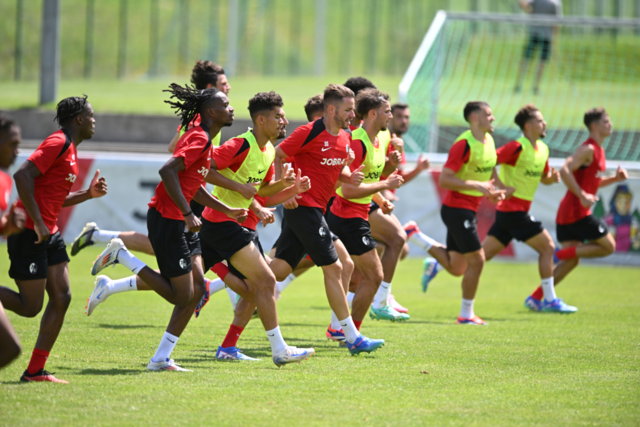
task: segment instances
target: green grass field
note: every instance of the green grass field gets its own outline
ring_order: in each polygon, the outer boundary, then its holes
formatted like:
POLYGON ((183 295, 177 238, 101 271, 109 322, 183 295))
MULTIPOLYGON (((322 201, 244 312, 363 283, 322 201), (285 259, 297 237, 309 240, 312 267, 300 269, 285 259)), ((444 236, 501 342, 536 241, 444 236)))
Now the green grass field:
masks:
MULTIPOLYGON (((98 248, 84 251, 69 266, 74 297, 65 325, 46 367, 72 384, 21 384, 17 380, 26 366, 37 333, 38 319, 24 319, 8 313, 25 347, 22 357, 0 373, 0 425, 410 425, 637 425, 640 418, 640 301, 640 269, 582 266, 560 287, 560 295, 581 309, 577 314, 565 316, 527 312, 521 304, 536 282, 537 268, 532 264, 489 263, 484 272, 475 311, 490 323, 485 327, 455 325, 460 299, 459 280, 441 273, 426 295, 419 290, 420 262, 415 258, 402 262, 394 282, 394 293, 399 301, 410 307, 412 318, 406 325, 365 321, 362 331, 368 336, 387 339, 387 345, 374 354, 354 357, 323 338, 330 316, 318 268, 292 284, 279 303, 280 323, 286 340, 292 345, 316 347, 317 355, 302 364, 276 368, 270 360, 269 346, 259 321, 252 321, 239 342, 246 354, 264 359, 254 363, 218 362, 213 358, 233 316, 225 293, 214 296, 200 318, 192 320, 172 356, 193 373, 147 372, 144 367, 153 354, 167 322, 172 308, 155 294, 139 292, 113 296, 87 319, 82 312, 93 284, 88 268, 98 252, 98 248)), ((2 283, 7 284, 8 259, 1 257, 2 283)), ((124 267, 106 271, 113 277, 125 277, 124 267)))

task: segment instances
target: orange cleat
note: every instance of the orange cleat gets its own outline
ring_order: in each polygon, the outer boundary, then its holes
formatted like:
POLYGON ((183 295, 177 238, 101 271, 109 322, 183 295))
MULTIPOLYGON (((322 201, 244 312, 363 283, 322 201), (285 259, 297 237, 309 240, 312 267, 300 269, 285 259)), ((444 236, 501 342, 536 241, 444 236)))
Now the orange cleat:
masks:
POLYGON ((69 382, 56 378, 53 373, 51 373, 43 369, 41 369, 34 374, 30 374, 25 370, 23 374, 20 379, 20 381, 25 382, 49 382, 67 384, 69 382))

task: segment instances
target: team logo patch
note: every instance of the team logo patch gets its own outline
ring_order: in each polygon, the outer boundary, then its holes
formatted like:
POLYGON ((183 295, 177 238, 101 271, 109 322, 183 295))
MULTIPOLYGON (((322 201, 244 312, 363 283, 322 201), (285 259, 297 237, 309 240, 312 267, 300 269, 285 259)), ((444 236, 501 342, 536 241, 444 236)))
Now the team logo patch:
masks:
POLYGON ((530 215, 530 219, 533 223, 534 222, 536 221, 534 216, 532 215, 530 215))
POLYGON ((604 233, 605 231, 604 227, 601 225, 599 225, 598 230, 600 233, 604 233))
POLYGON ((186 269, 187 265, 187 263, 185 259, 180 259, 179 264, 182 269, 186 269))
POLYGON ((29 267, 29 270, 31 274, 35 274, 37 271, 37 267, 36 263, 31 263, 29 267))
POLYGON ((465 220, 464 223, 464 227, 468 229, 472 227, 472 225, 470 221, 469 220, 465 220))
POLYGON ((369 246, 369 240, 367 236, 363 236, 362 239, 363 242, 365 246, 369 246))
POLYGON ((326 235, 326 231, 325 227, 320 227, 319 232, 320 236, 324 236, 323 237, 326 235))

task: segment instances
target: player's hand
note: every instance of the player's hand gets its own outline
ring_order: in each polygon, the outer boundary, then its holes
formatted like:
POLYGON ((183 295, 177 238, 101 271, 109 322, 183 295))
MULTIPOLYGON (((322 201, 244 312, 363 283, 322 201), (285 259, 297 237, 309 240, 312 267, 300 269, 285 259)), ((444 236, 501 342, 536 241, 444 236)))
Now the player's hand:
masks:
POLYGON ((393 151, 391 152, 390 152, 388 157, 389 161, 394 167, 398 166, 401 162, 402 160, 402 156, 400 152, 398 151, 393 151))
POLYGON ((247 183, 240 186, 238 193, 239 193, 242 197, 249 200, 253 199, 255 195, 256 195, 258 190, 257 186, 252 183, 247 183))
POLYGON ((561 180, 561 176, 560 172, 555 169, 553 166, 550 172, 550 173, 552 180, 553 183, 559 183, 561 180))
POLYGON ((262 223, 264 228, 265 226, 269 224, 274 222, 275 221, 275 217, 273 213, 274 210, 275 212, 275 208, 269 208, 261 207, 256 214, 256 215, 262 223))
POLYGON ((193 212, 191 212, 188 216, 184 217, 185 222, 187 226, 188 231, 194 233, 195 233, 199 231, 201 227, 201 221, 197 218, 193 212))
POLYGON ((88 190, 92 198, 97 198, 102 197, 107 194, 107 185, 106 181, 104 177, 99 177, 100 171, 98 168, 91 182, 88 190))
POLYGON ((50 235, 50 231, 49 230, 42 222, 38 223, 34 223, 34 231, 36 232, 38 239, 35 243, 36 244, 40 244, 45 242, 49 239, 50 235))
POLYGON ((308 191, 311 187, 310 179, 307 177, 302 177, 301 175, 301 171, 299 168, 296 176, 295 185, 294 183, 295 187, 296 194, 299 194, 308 191))
POLYGON ((349 150, 348 156, 345 164, 346 166, 350 166, 351 164, 355 159, 355 152, 354 154, 353 150, 349 150))
POLYGON ((581 203, 583 207, 588 208, 590 208, 595 202, 599 200, 599 198, 595 195, 584 192, 583 191, 580 198, 579 198, 581 203))
POLYGON ((22 209, 16 207, 16 203, 14 203, 9 211, 4 215, 3 222, 4 226, 3 233, 6 236, 17 233, 24 229, 24 225, 26 220, 26 212, 22 209))
POLYGON ((292 187, 290 186, 295 185, 296 177, 296 171, 292 168, 287 165, 283 164, 282 167, 281 181, 282 181, 285 188, 292 187))
POLYGON ((396 189, 400 187, 404 182, 404 181, 403 177, 399 174, 397 169, 396 169, 386 179, 387 189, 396 189))
POLYGON ((380 208, 384 214, 388 215, 389 214, 394 210, 394 206, 392 202, 389 200, 384 200, 380 206, 380 208))
POLYGON ((236 220, 238 223, 242 223, 247 219, 249 211, 248 209, 238 208, 229 208, 228 212, 225 214, 229 217, 236 220))
POLYGON ((299 199, 303 197, 299 195, 297 195, 293 197, 284 202, 283 203, 283 207, 286 209, 294 209, 298 207, 297 199, 299 199))
POLYGON ((490 192, 490 194, 486 196, 487 198, 491 203, 496 204, 506 198, 506 190, 499 189, 495 189, 490 192))
POLYGON ((395 149, 401 153, 404 151, 404 141, 394 133, 392 133, 390 142, 394 147, 395 149))
POLYGON ((505 190, 505 199, 508 199, 512 197, 516 190, 514 187, 507 187, 505 190))
POLYGON ((490 193, 495 190, 494 185, 494 179, 492 179, 488 181, 475 181, 473 184, 474 188, 485 196, 488 197, 492 194, 490 193))
POLYGON ((362 172, 363 167, 364 169, 364 165, 362 165, 352 172, 351 173, 350 180, 352 185, 359 186, 362 182, 364 179, 364 175, 362 172))
POLYGON ((429 169, 430 165, 430 160, 421 153, 418 158, 416 167, 419 171, 423 171, 429 169))
POLYGON ((626 181, 624 180, 628 179, 628 172, 623 168, 619 165, 615 176, 616 180, 619 182, 626 181))

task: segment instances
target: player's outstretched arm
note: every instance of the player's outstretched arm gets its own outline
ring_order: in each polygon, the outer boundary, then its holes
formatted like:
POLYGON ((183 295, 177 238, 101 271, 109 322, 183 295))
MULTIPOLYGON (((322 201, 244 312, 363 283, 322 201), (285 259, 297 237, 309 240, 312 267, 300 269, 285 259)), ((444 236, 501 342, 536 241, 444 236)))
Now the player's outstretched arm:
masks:
POLYGON ((626 170, 619 165, 615 175, 610 177, 604 178, 602 179, 600 184, 600 188, 619 182, 622 182, 628 179, 628 174, 626 170))
POLYGON ((553 167, 551 169, 547 171, 547 174, 542 177, 541 178, 541 183, 545 185, 551 185, 557 183, 559 183, 561 179, 560 172, 558 171, 553 167))
POLYGON ((258 195, 262 197, 268 197, 280 192, 294 185, 296 177, 295 171, 291 168, 285 168, 285 165, 281 163, 281 171, 279 180, 263 181, 258 191, 258 195))
POLYGON ((218 172, 217 168, 214 167, 215 163, 212 159, 212 166, 209 171, 205 180, 209 183, 238 193, 247 199, 252 199, 257 193, 257 189, 255 185, 251 183, 242 184, 227 178, 218 172))
POLYGON ((500 189, 505 190, 505 199, 507 199, 511 197, 515 192, 515 188, 507 186, 503 183, 499 177, 499 175, 495 166, 492 172, 492 179, 494 183, 494 186, 500 189))
POLYGON ((105 178, 99 176, 101 170, 97 170, 87 190, 82 190, 71 193, 66 197, 63 207, 73 206, 93 198, 97 198, 102 197, 107 194, 107 184, 105 178))
POLYGON ((27 159, 21 166, 17 172, 13 176, 19 196, 29 216, 34 221, 34 230, 38 237, 37 244, 45 241, 49 238, 50 234, 49 230, 44 224, 39 208, 34 197, 35 189, 34 181, 38 176, 42 175, 37 166, 32 162, 27 159))
POLYGON ((248 210, 241 208, 232 208, 211 195, 204 186, 201 186, 195 194, 193 199, 198 203, 202 205, 218 211, 239 222, 243 222, 247 218, 248 210))
POLYGON ((271 196, 267 199, 266 206, 276 206, 304 192, 308 191, 311 187, 311 183, 309 177, 301 177, 301 171, 302 170, 298 169, 296 176, 295 184, 292 186, 278 193, 271 196))
POLYGON ((561 169, 560 173, 562 180, 567 187, 580 201, 584 207, 589 207, 595 203, 598 199, 596 195, 591 194, 584 192, 578 183, 573 173, 581 167, 590 165, 593 160, 594 150, 590 145, 583 145, 577 149, 574 155, 567 158, 561 169))
POLYGON ((400 173, 404 179, 405 184, 417 177, 419 173, 430 168, 430 160, 421 153, 417 161, 416 167, 411 171, 407 172, 400 170, 400 173))
POLYGON ((343 183, 342 192, 345 198, 350 199, 356 199, 373 195, 385 189, 397 189, 402 185, 403 179, 396 169, 388 177, 386 180, 373 183, 362 183, 356 186, 350 183, 343 183))

